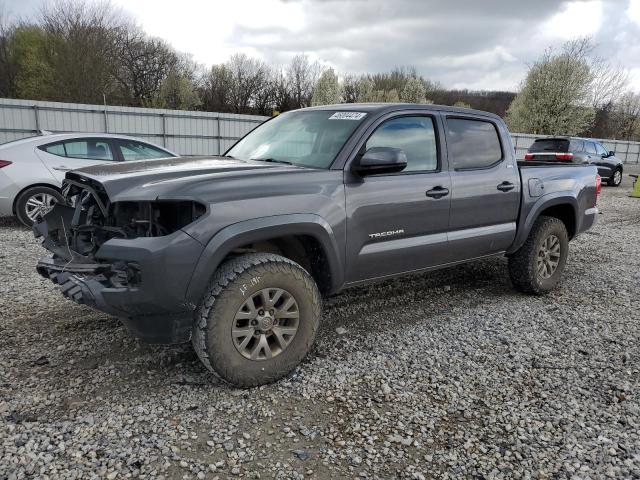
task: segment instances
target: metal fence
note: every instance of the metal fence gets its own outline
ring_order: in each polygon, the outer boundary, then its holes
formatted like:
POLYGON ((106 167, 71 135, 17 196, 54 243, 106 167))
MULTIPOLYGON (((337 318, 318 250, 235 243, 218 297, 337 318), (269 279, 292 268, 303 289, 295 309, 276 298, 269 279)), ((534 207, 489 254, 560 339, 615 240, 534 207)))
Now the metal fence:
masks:
MULTIPOLYGON (((0 143, 34 135, 40 130, 55 132, 79 132, 114 133, 139 137, 163 146, 182 155, 209 155, 222 153, 238 139, 267 118, 263 116, 127 107, 93 105, 6 99, 0 99, 0 143)), ((625 163, 640 164, 640 143, 605 139, 601 141, 607 150, 613 150, 625 163)), ((522 159, 527 149, 539 135, 516 133, 512 135, 518 159, 522 159)))
POLYGON ((141 138, 165 147, 182 155, 208 155, 222 153, 247 132, 267 118, 260 116, 205 112, 63 103, 7 99, 0 99, 0 143, 35 135, 41 130, 57 133, 68 132, 86 132, 122 134, 141 138))

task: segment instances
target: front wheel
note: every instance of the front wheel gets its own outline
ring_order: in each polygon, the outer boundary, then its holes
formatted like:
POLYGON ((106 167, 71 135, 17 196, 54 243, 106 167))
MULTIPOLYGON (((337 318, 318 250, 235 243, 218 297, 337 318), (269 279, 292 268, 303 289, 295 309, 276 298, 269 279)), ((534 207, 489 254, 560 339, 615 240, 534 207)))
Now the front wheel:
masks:
POLYGON ((619 168, 617 168, 609 179, 607 183, 609 186, 618 187, 622 182, 622 170, 619 168))
POLYGON ((569 243, 567 230, 563 222, 553 217, 541 216, 536 220, 526 241, 520 249, 509 257, 509 270, 511 281, 518 290, 525 292, 539 295, 547 293, 553 289, 559 282, 567 260, 569 243))
POLYGON ((214 274, 209 288, 196 312, 193 330, 192 343, 199 358, 208 369, 227 382, 240 387, 250 387, 272 382, 284 376, 293 370, 310 350, 317 331, 321 314, 321 298, 314 280, 300 265, 286 258, 273 254, 245 254, 228 260, 214 274))

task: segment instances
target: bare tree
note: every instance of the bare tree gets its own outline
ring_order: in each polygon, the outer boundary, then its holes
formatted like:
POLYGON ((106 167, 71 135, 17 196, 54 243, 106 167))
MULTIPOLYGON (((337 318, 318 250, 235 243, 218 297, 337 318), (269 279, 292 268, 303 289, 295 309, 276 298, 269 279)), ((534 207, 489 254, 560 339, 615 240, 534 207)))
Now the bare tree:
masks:
POLYGON ((130 27, 121 31, 117 44, 118 52, 118 62, 114 69, 114 75, 120 85, 122 94, 129 96, 129 103, 135 106, 141 106, 150 105, 158 94, 163 83, 170 72, 176 70, 179 63, 178 55, 166 42, 160 39, 147 37, 142 30, 130 27))
POLYGON ((617 138, 627 140, 637 139, 640 134, 640 94, 631 92, 627 92, 619 97, 618 101, 614 105, 612 115, 612 122, 614 126, 614 131, 617 138))
POLYGON ((288 66, 286 72, 287 80, 288 78, 290 92, 292 96, 294 108, 301 108, 310 106, 313 93, 314 87, 317 82, 321 72, 321 68, 318 62, 310 62, 307 55, 301 54, 294 57, 288 66))

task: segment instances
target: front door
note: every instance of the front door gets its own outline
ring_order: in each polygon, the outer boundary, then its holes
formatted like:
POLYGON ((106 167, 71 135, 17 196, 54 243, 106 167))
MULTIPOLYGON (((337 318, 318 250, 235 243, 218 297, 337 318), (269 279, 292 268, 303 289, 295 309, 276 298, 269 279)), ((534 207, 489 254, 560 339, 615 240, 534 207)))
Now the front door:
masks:
POLYGON ((371 147, 393 147, 402 149, 407 157, 407 167, 403 172, 396 174, 385 174, 360 177, 346 171, 347 247, 347 282, 354 282, 416 270, 443 263, 447 253, 447 233, 450 203, 450 181, 447 169, 443 164, 436 116, 413 114, 391 116, 380 122, 359 149, 362 153, 371 147))

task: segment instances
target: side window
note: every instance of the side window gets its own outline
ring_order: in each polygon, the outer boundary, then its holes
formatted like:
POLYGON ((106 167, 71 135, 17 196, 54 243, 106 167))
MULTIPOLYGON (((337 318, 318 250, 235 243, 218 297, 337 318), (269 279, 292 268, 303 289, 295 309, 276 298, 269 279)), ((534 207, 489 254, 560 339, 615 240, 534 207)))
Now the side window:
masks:
POLYGON ((390 147, 402 149, 407 157, 407 166, 403 172, 433 171, 438 168, 437 146, 433 118, 425 116, 414 116, 412 117, 398 117, 384 122, 374 131, 367 141, 366 149, 377 147, 390 147))
POLYGON ((44 145, 46 146, 42 147, 44 151, 51 154, 61 156, 66 156, 66 153, 64 148, 64 144, 60 143, 56 144, 50 145, 44 145))
POLYGON ((576 153, 583 152, 584 150, 584 142, 581 140, 570 140, 569 152, 576 153))
POLYGON ((105 140, 88 138, 90 139, 72 140, 55 144, 51 144, 39 147, 48 153, 69 158, 110 161, 114 159, 109 143, 105 140))
POLYGON ((595 143, 596 147, 597 154, 602 155, 607 155, 608 153, 606 149, 599 143, 595 143))
POLYGON ((585 142, 585 151, 590 154, 596 154, 596 150, 595 145, 593 142, 585 142))
POLYGON ((449 159, 455 169, 487 168, 503 160, 503 154, 497 130, 493 123, 487 121, 455 118, 447 118, 449 159))
POLYGON ((173 157, 172 155, 165 151, 151 145, 144 143, 131 140, 117 140, 124 160, 126 161, 150 159, 173 157))

